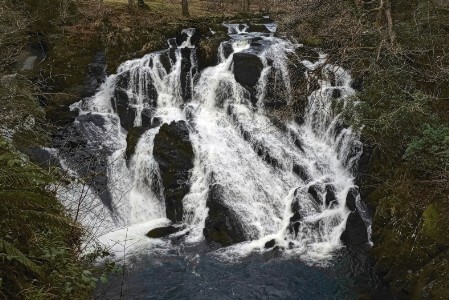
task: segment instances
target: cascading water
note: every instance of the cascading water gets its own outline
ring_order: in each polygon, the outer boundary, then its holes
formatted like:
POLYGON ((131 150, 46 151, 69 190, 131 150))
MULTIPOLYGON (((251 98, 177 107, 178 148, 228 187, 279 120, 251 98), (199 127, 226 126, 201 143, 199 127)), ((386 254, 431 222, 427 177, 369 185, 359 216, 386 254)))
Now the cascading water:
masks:
MULTIPOLYGON (((225 214, 227 226, 238 232, 238 237, 232 246, 215 251, 217 255, 237 257, 275 245, 287 254, 298 254, 306 260, 321 261, 342 245, 340 238, 346 226, 347 219, 353 209, 347 200, 350 195, 357 199, 356 205, 361 209, 353 174, 362 150, 357 131, 342 127, 339 114, 334 112, 333 105, 338 102, 344 107, 348 98, 354 94, 349 74, 340 67, 327 64, 325 55, 320 55, 318 62, 300 61, 295 52, 302 46, 275 36, 276 24, 266 24, 267 33, 250 32, 247 25, 227 24, 230 41, 223 42, 218 49, 218 64, 200 71, 193 41, 195 29, 183 30, 183 41, 169 39, 169 49, 149 54, 142 58, 122 63, 116 75, 109 76, 96 95, 73 105, 79 112, 77 123, 84 126, 88 142, 100 144, 107 152, 107 187, 111 201, 108 210, 108 232, 99 239, 119 253, 124 249, 118 241, 131 238, 135 250, 169 249, 175 247, 168 239, 150 239, 144 235, 153 228, 169 225, 159 164, 153 155, 155 140, 163 124, 185 120, 194 154, 193 167, 190 172, 189 191, 182 199, 182 230, 172 235, 184 238, 182 243, 193 244, 202 241, 210 228, 215 226, 213 214, 225 214), (286 121, 281 124, 272 117, 273 107, 289 105, 293 100, 289 65, 291 60, 304 66, 304 75, 310 78, 320 70, 319 87, 309 95, 303 122, 286 121), (126 158, 127 137, 134 128, 144 128, 131 157, 126 158), (99 116, 102 120, 101 124, 95 124, 88 116, 99 116), (253 69, 260 73, 254 78, 253 69)), ((101 204, 100 198, 92 196, 89 201, 101 204)))

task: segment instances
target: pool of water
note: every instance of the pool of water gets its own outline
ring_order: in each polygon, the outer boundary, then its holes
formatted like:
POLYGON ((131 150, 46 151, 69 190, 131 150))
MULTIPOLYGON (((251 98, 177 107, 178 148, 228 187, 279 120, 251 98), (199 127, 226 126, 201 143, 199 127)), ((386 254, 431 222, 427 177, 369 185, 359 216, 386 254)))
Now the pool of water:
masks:
POLYGON ((255 253, 248 257, 233 262, 214 256, 212 252, 200 254, 181 254, 177 252, 164 256, 147 255, 135 256, 127 262, 125 275, 112 275, 108 283, 99 287, 96 293, 97 299, 399 299, 396 295, 389 291, 373 271, 372 264, 364 249, 354 250, 341 249, 332 260, 321 266, 304 262, 300 257, 284 257, 281 251, 273 251, 262 253, 255 253))

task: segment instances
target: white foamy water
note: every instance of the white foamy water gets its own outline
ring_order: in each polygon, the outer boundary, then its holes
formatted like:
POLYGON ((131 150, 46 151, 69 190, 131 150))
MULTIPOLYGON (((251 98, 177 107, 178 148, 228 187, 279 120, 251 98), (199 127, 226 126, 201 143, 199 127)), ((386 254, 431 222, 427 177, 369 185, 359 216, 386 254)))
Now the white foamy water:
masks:
MULTIPOLYGON (((358 133, 350 128, 340 128, 340 115, 333 111, 333 102, 340 102, 342 107, 354 92, 350 85, 351 76, 340 67, 327 64, 325 55, 321 53, 318 62, 300 61, 308 69, 306 76, 311 77, 313 72, 321 72, 318 89, 310 94, 302 125, 288 120, 283 129, 270 117, 265 103, 271 78, 275 78, 278 85, 282 86, 286 103, 293 102, 288 62, 300 45, 268 34, 248 33, 248 25, 227 24, 233 53, 226 57, 222 43, 217 54, 219 61, 218 65, 205 69, 199 75, 194 46, 191 42, 194 29, 182 31, 188 38, 176 47, 170 40, 171 49, 150 54, 142 58, 123 63, 116 74, 109 77, 94 97, 83 100, 72 107, 82 114, 96 114, 104 116, 105 124, 102 128, 92 128, 94 133, 91 137, 108 149, 108 188, 111 194, 113 211, 109 212, 107 233, 100 236, 99 240, 114 252, 133 251, 153 251, 170 247, 170 241, 144 237, 149 230, 170 224, 166 216, 159 167, 153 156, 154 139, 162 123, 181 120, 187 121, 195 158, 190 180, 190 191, 183 199, 184 212, 183 222, 186 226, 184 243, 191 244, 204 241, 203 230, 208 213, 207 202, 209 187, 217 183, 225 187, 223 197, 225 203, 242 223, 246 242, 218 250, 216 254, 225 257, 240 257, 256 251, 263 251, 265 243, 274 239, 277 245, 285 249, 286 255, 300 255, 309 261, 321 261, 329 258, 333 251, 341 246, 340 236, 344 229, 350 212, 345 205, 347 193, 354 185, 353 172, 362 149, 358 133), (151 111, 151 119, 161 121, 144 132, 137 144, 134 155, 127 161, 125 156, 127 131, 120 127, 117 102, 110 101, 124 76, 130 77, 124 89, 134 119, 131 126, 138 127, 143 125, 142 112, 151 111), (247 91, 234 78, 233 54, 241 52, 257 55, 264 66, 256 88, 257 104, 250 103, 247 91), (301 221, 293 232, 291 221, 293 203, 297 203, 301 221), (335 195, 333 205, 327 205, 325 200, 330 187, 335 195), (189 99, 183 97, 182 79, 188 81, 189 99), (320 201, 315 201, 308 191, 311 186, 315 189, 320 201), (189 70, 185 70, 182 60, 190 60, 189 70), (257 47, 250 43, 255 37, 261 46, 257 47), (131 238, 133 242, 124 247, 124 241, 131 238), (304 176, 299 176, 294 169, 300 169, 304 176), (182 54, 186 48, 192 51, 182 54), (339 90, 336 97, 333 90, 339 90)), ((277 27, 273 24, 265 26, 274 33, 277 27)), ((85 213, 92 219, 97 212, 93 210, 85 213)))

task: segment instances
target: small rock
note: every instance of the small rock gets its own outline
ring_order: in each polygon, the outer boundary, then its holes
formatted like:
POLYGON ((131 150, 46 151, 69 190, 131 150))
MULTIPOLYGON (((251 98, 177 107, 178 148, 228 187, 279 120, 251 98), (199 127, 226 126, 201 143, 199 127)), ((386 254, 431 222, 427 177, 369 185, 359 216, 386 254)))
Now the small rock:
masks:
POLYGON ((165 237, 172 234, 183 230, 186 227, 181 226, 179 227, 171 226, 167 226, 165 227, 161 227, 153 229, 146 234, 147 237, 154 238, 160 238, 165 237))
POLYGON ((276 244, 276 241, 273 239, 265 243, 265 249, 273 248, 276 244))

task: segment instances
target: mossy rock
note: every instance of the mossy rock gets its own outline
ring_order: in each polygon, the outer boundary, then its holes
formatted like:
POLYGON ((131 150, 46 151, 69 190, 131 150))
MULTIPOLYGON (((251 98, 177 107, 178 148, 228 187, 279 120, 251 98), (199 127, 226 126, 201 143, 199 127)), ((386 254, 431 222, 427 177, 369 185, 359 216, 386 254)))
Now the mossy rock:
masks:
POLYGON ((227 40, 227 35, 220 33, 215 33, 217 34, 208 39, 204 39, 200 40, 197 50, 198 64, 199 62, 200 69, 202 69, 215 65, 218 61, 217 53, 218 55, 218 49, 220 45, 223 41, 227 40))
POLYGON ((433 203, 429 205, 422 215, 423 219, 423 224, 421 230, 423 234, 429 237, 438 242, 449 246, 449 235, 448 228, 444 225, 444 221, 442 221, 442 217, 443 213, 441 208, 437 203, 433 203))
POLYGON ((321 38, 315 37, 309 36, 311 37, 306 37, 303 39, 303 43, 308 46, 313 47, 322 47, 323 45, 323 40, 321 38))

